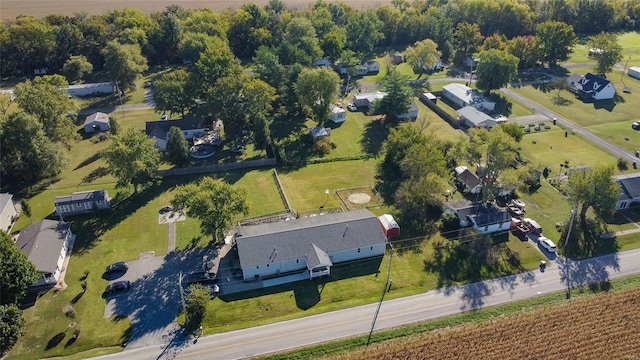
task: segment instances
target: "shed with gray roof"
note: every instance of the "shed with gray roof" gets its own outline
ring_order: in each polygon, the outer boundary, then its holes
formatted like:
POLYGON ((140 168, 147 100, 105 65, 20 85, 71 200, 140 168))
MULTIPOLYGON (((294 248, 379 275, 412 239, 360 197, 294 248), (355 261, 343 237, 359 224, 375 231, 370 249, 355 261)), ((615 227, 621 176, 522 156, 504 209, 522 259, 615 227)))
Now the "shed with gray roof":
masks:
POLYGON ((235 238, 239 258, 244 280, 264 279, 302 273, 308 274, 309 279, 330 275, 331 265, 367 258, 380 257, 384 255, 387 240, 377 217, 367 209, 352 211, 326 214, 287 221, 242 227, 237 230, 235 238))

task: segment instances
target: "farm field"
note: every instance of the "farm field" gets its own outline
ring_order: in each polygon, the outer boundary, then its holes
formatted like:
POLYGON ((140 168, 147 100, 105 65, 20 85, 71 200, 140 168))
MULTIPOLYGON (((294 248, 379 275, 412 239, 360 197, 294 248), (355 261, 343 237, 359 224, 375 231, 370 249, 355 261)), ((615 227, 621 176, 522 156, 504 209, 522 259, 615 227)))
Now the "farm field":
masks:
POLYGON ((538 306, 532 309, 523 308, 521 312, 507 316, 499 316, 478 324, 468 323, 464 325, 440 329, 400 339, 383 342, 351 353, 324 358, 335 360, 368 360, 398 358, 413 359, 492 359, 496 358, 505 359, 571 358, 576 359, 614 358, 618 359, 631 358, 640 352, 640 335, 637 330, 640 313, 636 310, 640 303, 640 288, 636 287, 631 289, 603 293, 596 295, 546 306, 538 306))

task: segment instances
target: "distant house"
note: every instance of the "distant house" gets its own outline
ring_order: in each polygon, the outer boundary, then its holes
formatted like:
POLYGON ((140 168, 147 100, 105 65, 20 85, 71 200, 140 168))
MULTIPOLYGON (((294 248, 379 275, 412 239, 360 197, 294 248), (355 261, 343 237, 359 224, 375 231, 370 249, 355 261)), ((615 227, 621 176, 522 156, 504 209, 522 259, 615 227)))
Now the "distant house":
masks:
POLYGON ((104 82, 102 83, 94 83, 75 85, 70 85, 67 89, 68 94, 72 96, 85 96, 102 95, 111 94, 115 92, 115 88, 112 82, 104 82))
POLYGON ((101 112, 96 112, 86 117, 84 124, 84 129, 85 133, 90 133, 106 131, 110 130, 109 115, 101 112))
POLYGON ((444 207, 458 215, 459 221, 461 227, 471 226, 477 232, 481 234, 487 234, 509 230, 511 222, 511 216, 508 211, 497 208, 491 204, 473 204, 467 201, 462 200, 454 202, 447 202, 444 207))
POLYGON ((0 193, 0 229, 8 233, 13 225, 13 224, 17 218, 17 212, 14 204, 12 198, 12 194, 6 193, 0 193))
POLYGON ((456 181, 457 181, 473 194, 479 194, 482 189, 482 185, 480 180, 478 176, 472 172, 465 166, 459 166, 455 168, 456 176, 456 181))
POLYGON ((55 285, 59 278, 60 274, 63 270, 63 262, 69 250, 73 236, 68 223, 50 220, 45 219, 22 230, 19 235, 16 242, 16 246, 27 255, 28 260, 35 265, 36 269, 42 274, 42 278, 32 285, 34 286, 55 285))
POLYGON ((615 181, 619 184, 620 188, 619 196, 616 205, 616 210, 621 210, 628 209, 632 207, 636 207, 640 205, 640 173, 634 173, 630 174, 619 175, 614 177, 615 181))
MULTIPOLYGON (((378 92, 364 93, 359 93, 354 95, 353 102, 358 108, 362 107, 367 108, 368 112, 371 114, 375 111, 375 103, 383 98, 388 94, 385 92, 376 91, 378 92)), ((398 116, 399 119, 416 119, 419 113, 418 105, 413 101, 408 112, 398 116)))
POLYGON ((356 74, 359 75, 377 74, 380 70, 380 66, 378 62, 374 60, 368 60, 359 64, 359 65, 356 69, 356 74))
POLYGON ((277 278, 280 283, 329 276, 333 265, 357 260, 384 256, 387 240, 377 217, 367 209, 327 214, 293 220, 242 227, 238 229, 234 238, 244 281, 265 280, 262 286, 269 286, 265 279, 277 278))
POLYGON ((330 120, 335 123, 339 124, 343 123, 346 119, 346 112, 343 108, 333 105, 331 105, 331 111, 330 120))
POLYGON ((451 83, 443 87, 442 96, 460 108, 471 106, 480 110, 493 111, 495 107, 495 103, 487 99, 476 90, 469 87, 463 84, 457 83, 451 83))
POLYGON ((327 59, 325 57, 314 62, 313 65, 315 67, 331 67, 331 62, 327 59))
POLYGON ((483 112, 478 110, 474 107, 470 106, 466 106, 456 111, 459 116, 459 121, 469 128, 487 128, 489 129, 496 126, 498 124, 497 121, 487 114, 483 112))
POLYGON ((398 119, 407 120, 416 120, 418 116, 419 112, 419 110, 418 106, 416 102, 412 102, 408 112, 398 115, 398 119))
POLYGON ((156 147, 161 151, 166 151, 166 147, 170 128, 175 126, 181 129, 186 140, 189 140, 195 137, 201 137, 207 131, 212 128, 212 121, 201 118, 185 118, 178 120, 163 120, 146 122, 146 126, 145 128, 146 134, 156 142, 156 147))
POLYGON ((313 141, 316 141, 322 139, 322 138, 330 136, 331 132, 331 128, 327 128, 320 126, 318 126, 311 129, 310 130, 310 135, 313 141))
POLYGON ((63 215, 74 215, 92 213, 94 209, 101 210, 108 209, 110 206, 110 199, 106 190, 92 190, 90 191, 76 192, 71 195, 55 197, 54 204, 56 213, 63 215))
POLYGON ((389 54, 389 56, 393 65, 398 65, 404 62, 405 60, 403 55, 397 51, 391 51, 389 54))
POLYGON ((579 97, 583 99, 602 100, 613 99, 616 92, 614 85, 609 81, 599 76, 588 73, 583 76, 577 74, 573 74, 567 77, 567 84, 571 90, 575 92, 579 97))

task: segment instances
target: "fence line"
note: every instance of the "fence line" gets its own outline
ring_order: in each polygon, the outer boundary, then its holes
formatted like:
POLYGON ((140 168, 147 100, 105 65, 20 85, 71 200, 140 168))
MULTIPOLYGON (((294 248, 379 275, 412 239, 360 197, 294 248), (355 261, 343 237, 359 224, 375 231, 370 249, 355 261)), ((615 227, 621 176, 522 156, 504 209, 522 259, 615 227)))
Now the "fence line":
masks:
POLYGON ((291 206, 287 196, 281 183, 276 169, 274 167, 273 171, 273 175, 276 183, 276 186, 281 197, 281 198, 285 204, 286 208, 286 212, 287 211, 291 213, 295 213, 292 207, 291 206))
MULTIPOLYGON (((440 117, 447 122, 453 127, 457 129, 459 128, 459 121, 454 117, 441 108, 436 104, 427 99, 426 99, 421 96, 420 99, 422 102, 424 104, 435 113, 440 117)), ((442 92, 431 92, 435 95, 443 102, 442 92)))
POLYGON ((157 172, 157 175, 161 177, 167 177, 181 175, 186 175, 216 172, 222 172, 235 170, 273 166, 277 165, 277 160, 274 158, 266 158, 268 159, 248 160, 242 162, 226 163, 197 167, 181 168, 177 168, 165 170, 161 170, 157 172))

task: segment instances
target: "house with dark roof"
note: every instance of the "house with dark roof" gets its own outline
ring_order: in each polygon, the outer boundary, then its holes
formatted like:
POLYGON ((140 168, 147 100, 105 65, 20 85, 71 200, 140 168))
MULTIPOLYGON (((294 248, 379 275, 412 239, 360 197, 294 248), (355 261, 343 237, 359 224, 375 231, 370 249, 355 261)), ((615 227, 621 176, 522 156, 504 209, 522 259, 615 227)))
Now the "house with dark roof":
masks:
POLYGON ((32 285, 34 286, 55 285, 59 278, 60 274, 63 270, 63 264, 69 250, 73 237, 69 224, 67 223, 45 219, 22 230, 17 238, 16 245, 20 250, 26 254, 28 259, 42 275, 42 278, 32 285))
POLYGON ((204 135, 206 131, 211 130, 213 125, 212 121, 204 118, 185 118, 178 120, 163 120, 146 122, 145 133, 156 142, 156 147, 161 151, 166 151, 166 147, 168 139, 169 133, 171 127, 178 127, 183 133, 185 139, 190 140, 196 137, 200 137, 204 135))
POLYGON ((609 81, 602 77, 588 73, 583 76, 576 74, 570 75, 567 79, 567 83, 572 91, 574 91, 580 98, 585 99, 602 100, 613 99, 616 93, 614 85, 609 81))
POLYGON ((64 216, 91 213, 96 209, 99 210, 104 210, 110 208, 110 199, 106 190, 92 190, 88 191, 76 192, 70 195, 64 196, 56 196, 54 202, 55 208, 55 212, 64 216))
POLYGON ((6 193, 0 193, 0 229, 8 233, 13 225, 17 218, 17 212, 14 204, 12 198, 12 194, 6 193))
POLYGON ((640 205, 640 173, 635 173, 631 174, 625 174, 614 177, 615 181, 619 184, 620 190, 618 200, 616 204, 616 210, 622 210, 630 208, 636 206, 640 205))
POLYGON ((465 166, 459 166, 455 168, 456 176, 456 180, 473 194, 478 194, 481 192, 482 186, 481 182, 478 176, 472 172, 465 166))
POLYGON ((382 257, 385 252, 387 240, 378 218, 367 209, 326 214, 280 222, 268 223, 238 228, 234 237, 243 278, 247 281, 279 278, 280 283, 329 276, 333 265, 368 258, 382 257))
POLYGON ((471 226, 478 234, 487 234, 509 230, 511 222, 511 216, 508 211, 495 207, 492 203, 484 204, 473 204, 463 199, 462 201, 450 202, 445 203, 445 208, 453 212, 458 216, 460 226, 463 227, 471 226))
MULTIPOLYGON (((375 103, 383 99, 387 94, 386 92, 376 91, 377 92, 363 93, 358 93, 354 95, 353 99, 353 103, 359 108, 367 108, 367 110, 371 115, 375 109, 375 103)), ((419 113, 419 109, 417 103, 413 101, 407 113, 401 114, 397 116, 399 119, 408 120, 415 120, 419 113)))
POLYGON ((85 133, 90 133, 106 131, 110 130, 109 115, 101 112, 96 112, 86 117, 85 121, 83 126, 85 133))

